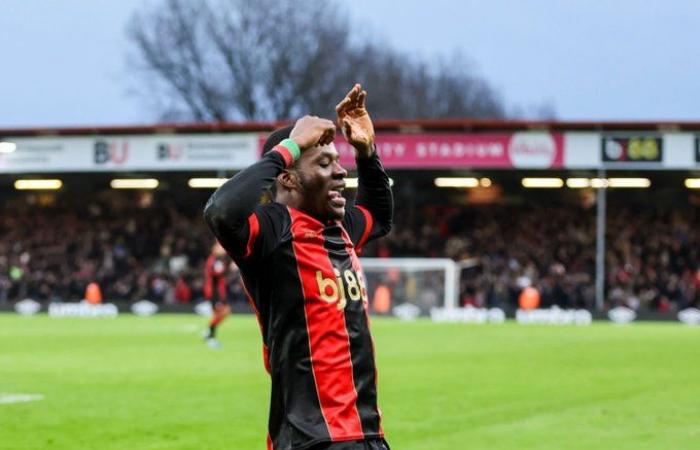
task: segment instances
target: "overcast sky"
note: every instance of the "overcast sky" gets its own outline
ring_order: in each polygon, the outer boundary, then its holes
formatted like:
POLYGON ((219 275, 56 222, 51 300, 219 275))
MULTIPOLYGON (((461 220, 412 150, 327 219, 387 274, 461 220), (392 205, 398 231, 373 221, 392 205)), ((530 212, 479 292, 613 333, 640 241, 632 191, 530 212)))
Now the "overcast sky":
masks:
MULTIPOLYGON (((549 0, 355 0, 346 3, 359 32, 370 29, 371 35, 405 51, 414 51, 426 57, 459 49, 470 58, 475 68, 500 92, 508 105, 525 107, 550 101, 560 119, 613 119, 699 120, 700 86, 700 1, 688 0, 549 0)), ((157 115, 130 93, 126 61, 128 43, 125 33, 127 21, 143 0, 0 0, 0 128, 18 127, 153 123, 157 115)))

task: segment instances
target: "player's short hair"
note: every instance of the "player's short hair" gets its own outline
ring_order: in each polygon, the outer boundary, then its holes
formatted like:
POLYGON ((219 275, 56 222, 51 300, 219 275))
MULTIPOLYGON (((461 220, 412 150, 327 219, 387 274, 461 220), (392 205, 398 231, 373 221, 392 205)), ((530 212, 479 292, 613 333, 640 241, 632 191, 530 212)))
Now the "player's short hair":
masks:
POLYGON ((289 125, 275 130, 269 135, 265 142, 263 147, 262 154, 263 155, 272 150, 274 147, 282 142, 282 140, 289 138, 294 125, 289 125))
MULTIPOLYGON (((275 130, 268 136, 263 146, 262 155, 264 155, 270 151, 283 140, 289 138, 294 125, 289 125, 275 130)), ((262 201, 264 203, 275 200, 276 194, 276 185, 274 182, 267 190, 262 201)))

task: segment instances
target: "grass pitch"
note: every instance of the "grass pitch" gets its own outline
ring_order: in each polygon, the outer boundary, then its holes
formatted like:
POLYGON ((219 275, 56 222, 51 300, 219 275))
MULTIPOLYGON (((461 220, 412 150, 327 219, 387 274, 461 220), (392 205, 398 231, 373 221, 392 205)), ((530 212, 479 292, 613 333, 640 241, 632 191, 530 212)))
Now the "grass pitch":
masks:
MULTIPOLYGON (((636 323, 625 327, 602 323, 588 327, 550 326, 436 324, 426 321, 406 323, 388 319, 374 319, 373 326, 378 355, 380 400, 387 437, 394 450, 532 449, 700 449, 700 329, 673 323, 636 323)), ((0 314, 0 449, 103 449, 264 449, 270 382, 263 368, 258 327, 253 316, 236 316, 224 323, 220 331, 223 349, 205 348, 200 337, 204 319, 188 315, 159 315, 149 318, 124 316, 114 319, 57 319, 0 314), (17 403, 8 394, 40 394, 44 399, 17 403)))

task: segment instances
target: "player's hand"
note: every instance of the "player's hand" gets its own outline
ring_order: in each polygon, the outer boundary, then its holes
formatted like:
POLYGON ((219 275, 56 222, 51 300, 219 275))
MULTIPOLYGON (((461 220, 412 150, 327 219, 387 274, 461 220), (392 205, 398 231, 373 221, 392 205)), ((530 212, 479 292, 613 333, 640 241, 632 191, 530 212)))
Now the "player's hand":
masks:
POLYGON ((325 145, 330 144, 334 140, 336 129, 335 125, 331 120, 320 118, 316 116, 305 116, 297 120, 290 134, 290 138, 297 144, 302 151, 317 145, 325 145))
POLYGON ((343 100, 336 106, 337 120, 338 125, 341 129, 347 141, 355 148, 357 157, 364 158, 371 156, 374 150, 374 142, 375 136, 373 124, 365 106, 365 101, 367 96, 367 92, 363 90, 360 84, 355 84, 343 100))

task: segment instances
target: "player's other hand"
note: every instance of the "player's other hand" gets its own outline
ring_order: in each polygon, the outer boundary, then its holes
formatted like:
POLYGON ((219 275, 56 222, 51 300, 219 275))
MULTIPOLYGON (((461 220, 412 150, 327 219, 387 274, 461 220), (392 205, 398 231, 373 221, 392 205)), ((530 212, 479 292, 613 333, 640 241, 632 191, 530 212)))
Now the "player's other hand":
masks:
POLYGON ((355 148, 357 157, 364 158, 371 156, 374 150, 374 143, 375 135, 372 121, 366 109, 365 103, 367 95, 367 91, 363 90, 360 84, 355 84, 342 101, 336 106, 337 122, 347 141, 355 148))
POLYGON ((331 120, 325 119, 315 116, 305 116, 297 120, 290 134, 290 138, 297 144, 302 151, 317 145, 325 145, 330 144, 334 140, 336 129, 335 125, 331 120))

